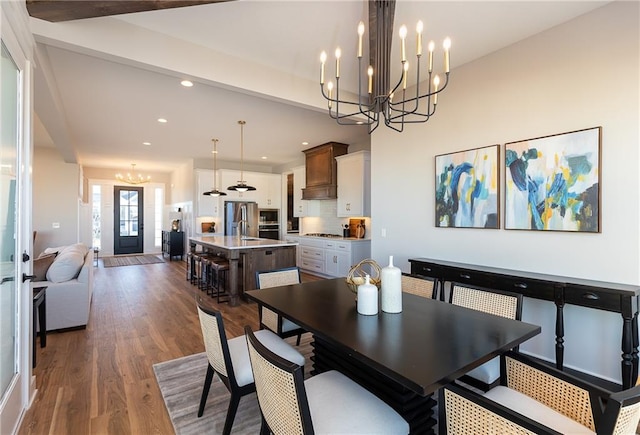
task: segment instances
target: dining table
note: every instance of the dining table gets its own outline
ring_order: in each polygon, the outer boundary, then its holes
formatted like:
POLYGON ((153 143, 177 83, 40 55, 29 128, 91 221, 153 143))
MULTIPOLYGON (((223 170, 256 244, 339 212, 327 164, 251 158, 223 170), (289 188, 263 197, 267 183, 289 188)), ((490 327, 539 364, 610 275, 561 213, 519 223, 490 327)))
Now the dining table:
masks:
MULTIPOLYGON (((433 433, 437 423, 434 407, 436 403, 434 396, 440 388, 454 381, 467 372, 542 332, 540 326, 501 317, 406 293, 402 294, 402 312, 393 314, 380 311, 375 315, 358 314, 356 296, 343 277, 249 291, 247 297, 292 321, 313 334, 313 368, 311 375, 337 369, 375 394, 392 407, 408 421, 412 434, 433 433)), ((344 405, 357 407, 357 403, 344 405)))

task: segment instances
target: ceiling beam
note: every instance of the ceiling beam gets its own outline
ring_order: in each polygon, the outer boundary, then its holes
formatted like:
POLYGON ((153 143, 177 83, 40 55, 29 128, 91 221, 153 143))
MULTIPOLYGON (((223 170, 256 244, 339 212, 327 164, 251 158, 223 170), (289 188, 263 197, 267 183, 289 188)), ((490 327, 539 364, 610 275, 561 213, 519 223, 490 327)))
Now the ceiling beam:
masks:
POLYGON ((30 16, 51 22, 57 22, 114 15, 173 8, 190 6, 222 2, 231 0, 129 0, 125 1, 121 0, 69 0, 26 0, 26 5, 30 16))

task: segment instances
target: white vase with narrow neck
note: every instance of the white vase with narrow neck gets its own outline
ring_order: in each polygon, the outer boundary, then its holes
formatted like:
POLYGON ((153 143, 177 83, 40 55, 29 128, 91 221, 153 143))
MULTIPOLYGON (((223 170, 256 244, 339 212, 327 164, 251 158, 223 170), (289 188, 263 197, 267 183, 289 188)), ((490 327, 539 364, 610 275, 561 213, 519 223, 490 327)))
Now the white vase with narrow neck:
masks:
POLYGON ((401 270, 393 265, 393 256, 389 256, 389 265, 381 269, 381 310, 388 313, 398 313, 402 312, 402 299, 401 276, 401 270))
POLYGON ((366 275, 364 284, 359 285, 357 291, 357 310, 359 314, 366 315, 374 315, 378 314, 378 290, 376 286, 370 283, 370 279, 369 275, 366 275))

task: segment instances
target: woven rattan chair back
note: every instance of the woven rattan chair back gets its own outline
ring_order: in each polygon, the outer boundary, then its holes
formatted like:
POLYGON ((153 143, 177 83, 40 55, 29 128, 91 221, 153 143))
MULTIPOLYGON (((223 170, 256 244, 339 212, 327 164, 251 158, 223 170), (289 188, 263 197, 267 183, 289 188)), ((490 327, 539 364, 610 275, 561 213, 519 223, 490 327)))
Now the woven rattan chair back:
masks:
POLYGON ((436 290, 435 282, 436 282, 434 278, 420 277, 414 276, 404 273, 401 276, 401 281, 402 291, 408 293, 427 298, 435 298, 436 294, 435 290, 436 290))
POLYGON ((595 424, 592 411, 592 406, 589 392, 578 386, 535 368, 527 364, 510 357, 506 355, 505 364, 507 387, 520 392, 551 408, 590 429, 595 431, 595 424))
POLYGON ((310 413, 304 387, 303 367, 282 358, 270 351, 259 342, 248 325, 245 329, 258 400, 261 412, 271 432, 275 435, 313 434, 310 413))
MULTIPOLYGON (((298 284, 301 282, 299 268, 295 267, 287 268, 269 271, 256 272, 256 288, 262 289, 285 285, 298 284)), ((280 326, 280 318, 278 314, 264 307, 260 306, 260 321, 266 328, 283 336, 280 326)))
POLYGON ((300 283, 300 273, 298 267, 293 267, 291 268, 286 268, 277 270, 260 272, 256 272, 256 276, 257 288, 262 289, 285 285, 296 284, 300 283))
POLYGON ((441 396, 444 402, 440 414, 446 429, 444 433, 453 435, 502 434, 535 434, 557 433, 550 429, 517 415, 501 411, 500 407, 490 403, 481 396, 473 392, 454 385, 449 385, 443 389, 441 396))
POLYGON ((614 428, 612 432, 614 435, 633 434, 637 433, 638 424, 640 420, 640 401, 638 401, 640 396, 640 387, 635 387, 634 390, 637 390, 634 397, 635 403, 626 404, 622 403, 612 403, 612 414, 616 414, 615 410, 618 410, 614 428))
POLYGON ((221 314, 216 311, 210 310, 198 304, 198 311, 203 337, 205 349, 209 363, 216 372, 228 378, 228 373, 232 373, 230 365, 230 360, 228 356, 228 349, 225 351, 227 344, 226 336, 223 325, 221 314))
POLYGON ((473 287, 462 284, 452 283, 451 288, 450 301, 452 304, 499 316, 517 320, 521 320, 521 307, 522 295, 515 293, 503 292, 495 290, 477 287, 473 287))

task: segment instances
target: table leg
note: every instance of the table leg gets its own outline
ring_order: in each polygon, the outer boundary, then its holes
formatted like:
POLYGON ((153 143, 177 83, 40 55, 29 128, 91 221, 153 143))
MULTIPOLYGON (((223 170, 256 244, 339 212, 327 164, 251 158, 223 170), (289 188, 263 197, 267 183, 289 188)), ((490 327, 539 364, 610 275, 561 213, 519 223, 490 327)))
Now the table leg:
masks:
POLYGON ((555 347, 556 361, 556 368, 559 370, 563 370, 564 346, 564 322, 563 318, 564 296, 564 289, 560 286, 556 286, 554 290, 554 301, 556 305, 556 323, 555 327, 556 343, 555 347))
POLYGON ((337 370, 344 374, 366 388, 393 408, 410 424, 410 434, 435 434, 434 428, 437 423, 434 417, 434 409, 436 402, 431 395, 421 396, 411 391, 392 380, 346 354, 342 349, 335 346, 314 336, 313 348, 314 352, 312 359, 314 363, 312 374, 320 373, 330 370, 337 370))
POLYGON ((39 305, 38 309, 38 313, 40 332, 40 347, 42 348, 46 347, 46 335, 47 337, 46 330, 46 292, 42 296, 42 301, 39 305))

